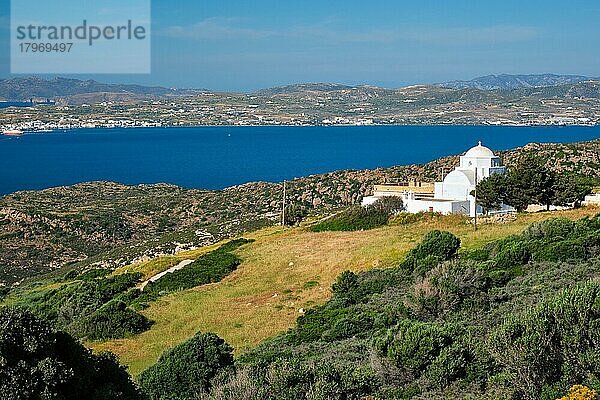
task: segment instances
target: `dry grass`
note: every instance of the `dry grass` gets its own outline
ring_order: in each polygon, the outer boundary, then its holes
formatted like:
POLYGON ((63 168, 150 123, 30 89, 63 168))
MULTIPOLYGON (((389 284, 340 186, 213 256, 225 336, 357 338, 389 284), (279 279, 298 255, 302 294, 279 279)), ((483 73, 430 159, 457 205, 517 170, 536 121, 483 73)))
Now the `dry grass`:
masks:
MULTIPOLYGON (((90 345, 96 350, 114 351, 133 374, 137 374, 154 362, 163 351, 181 342, 199 331, 215 332, 235 347, 237 353, 245 351, 265 339, 291 327, 299 315, 299 309, 323 303, 329 298, 331 285, 341 272, 348 269, 356 271, 396 265, 424 234, 433 229, 448 230, 460 237, 465 248, 473 248, 500 237, 520 232, 530 223, 558 215, 575 219, 598 213, 600 209, 584 208, 561 212, 519 215, 516 221, 504 224, 488 224, 481 226, 477 232, 461 218, 454 216, 444 217, 402 226, 388 226, 375 230, 359 232, 336 232, 314 233, 301 229, 291 229, 284 232, 275 228, 267 228, 244 237, 257 239, 254 243, 242 247, 237 252, 243 260, 239 268, 222 282, 176 293, 162 298, 151 305, 143 314, 156 322, 151 330, 132 338, 90 345)), ((206 249, 198 249, 195 254, 178 254, 177 259, 184 259, 201 254, 206 249)))

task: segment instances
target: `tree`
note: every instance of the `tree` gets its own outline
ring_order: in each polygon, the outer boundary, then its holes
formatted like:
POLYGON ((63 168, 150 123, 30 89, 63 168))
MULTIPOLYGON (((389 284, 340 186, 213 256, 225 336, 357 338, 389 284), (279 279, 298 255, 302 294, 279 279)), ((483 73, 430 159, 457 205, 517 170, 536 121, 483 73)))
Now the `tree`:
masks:
POLYGON ((590 194, 596 183, 594 178, 573 174, 563 174, 558 177, 553 188, 554 194, 553 204, 563 206, 573 204, 578 207, 582 200, 583 201, 586 195, 590 194))
POLYGON ((298 224, 308 215, 308 211, 306 207, 301 205, 291 204, 286 207, 285 212, 285 226, 293 226, 298 224))
POLYGON ((551 205, 566 205, 574 203, 577 205, 591 190, 595 183, 593 179, 572 174, 559 174, 547 168, 542 160, 534 155, 529 155, 523 159, 505 175, 493 175, 480 182, 477 187, 478 203, 487 211, 497 207, 502 203, 507 204, 522 212, 531 204, 539 203, 549 209, 551 205))
POLYGON ((115 357, 109 353, 95 355, 66 333, 54 330, 46 321, 33 315, 30 311, 18 308, 0 308, 0 398, 4 400, 48 399, 85 399, 89 400, 120 399, 143 399, 144 397, 132 381, 124 368, 118 364, 115 357))
POLYGON ((494 174, 486 178, 477 184, 477 202, 485 211, 487 213, 491 210, 499 208, 501 204, 507 199, 508 177, 503 174, 494 174))
POLYGON ((519 211, 526 209, 528 205, 538 203, 544 205, 548 208, 552 203, 555 196, 554 189, 557 178, 556 174, 552 171, 548 169, 542 159, 532 154, 530 154, 520 161, 517 166, 509 171, 508 178, 507 203, 515 208, 519 211))
POLYGON ((383 211, 390 216, 392 216, 404 210, 404 205, 401 197, 395 196, 386 196, 378 199, 375 203, 370 206, 383 211))
POLYGON ((212 333, 197 333, 195 336, 161 355, 157 363, 151 366, 140 375, 140 383, 142 387, 152 400, 159 400, 171 399, 175 400, 196 399, 199 394, 207 391, 210 387, 211 379, 222 371, 233 368, 234 361, 231 347, 222 339, 212 333))

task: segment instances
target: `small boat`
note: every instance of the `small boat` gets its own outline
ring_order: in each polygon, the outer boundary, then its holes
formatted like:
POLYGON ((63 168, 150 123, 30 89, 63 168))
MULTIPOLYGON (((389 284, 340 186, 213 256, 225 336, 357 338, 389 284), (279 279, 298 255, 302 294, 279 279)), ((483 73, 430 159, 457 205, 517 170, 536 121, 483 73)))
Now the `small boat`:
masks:
POLYGON ((12 136, 19 136, 24 134, 24 132, 19 130, 5 130, 7 131, 3 131, 3 135, 12 136))

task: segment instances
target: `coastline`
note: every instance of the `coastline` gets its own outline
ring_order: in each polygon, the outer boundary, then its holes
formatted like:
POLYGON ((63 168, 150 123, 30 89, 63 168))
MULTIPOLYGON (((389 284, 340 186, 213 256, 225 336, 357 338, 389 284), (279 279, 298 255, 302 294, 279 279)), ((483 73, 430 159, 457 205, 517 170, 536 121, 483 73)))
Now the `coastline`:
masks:
POLYGON ((369 127, 488 127, 511 128, 555 128, 564 127, 591 128, 600 126, 600 123, 588 124, 475 124, 394 124, 372 123, 374 124, 237 124, 177 125, 132 125, 115 126, 111 125, 59 127, 40 129, 23 129, 24 134, 30 134, 53 133, 57 131, 66 132, 76 130, 111 129, 149 129, 153 128, 160 129, 197 128, 243 128, 247 127, 256 128, 274 128, 279 127, 283 128, 287 127, 294 128, 327 128, 325 127, 338 128, 369 127))

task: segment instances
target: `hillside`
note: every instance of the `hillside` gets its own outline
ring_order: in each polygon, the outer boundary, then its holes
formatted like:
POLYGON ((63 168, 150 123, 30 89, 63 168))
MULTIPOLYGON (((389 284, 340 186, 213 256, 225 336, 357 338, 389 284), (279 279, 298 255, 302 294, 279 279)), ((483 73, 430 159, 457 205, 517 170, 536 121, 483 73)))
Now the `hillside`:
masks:
POLYGON ((485 90, 508 89, 537 88, 542 87, 557 86, 582 82, 591 79, 588 77, 577 75, 538 74, 519 75, 501 74, 499 75, 489 75, 475 78, 471 80, 463 81, 452 81, 439 84, 440 86, 457 89, 471 88, 485 90))
MULTIPOLYGON (((0 315, 24 315, 2 305, 24 307, 54 329, 60 329, 102 354, 104 349, 115 353, 135 377, 141 388, 153 398, 194 398, 199 392, 211 399, 235 399, 244 393, 253 398, 302 398, 308 391, 317 399, 372 397, 376 399, 482 398, 495 399, 554 400, 575 384, 584 384, 596 389, 600 369, 591 360, 598 359, 600 286, 597 281, 600 250, 600 207, 587 207, 568 210, 482 218, 476 231, 468 217, 428 213, 395 215, 374 230, 328 231, 327 222, 348 212, 292 228, 269 227, 244 233, 242 237, 116 268, 63 269, 56 274, 33 278, 10 290, 0 289, 0 315), (202 359, 212 353, 200 343, 211 338, 222 344, 221 351, 228 353, 235 349, 235 369, 208 370, 202 359), (194 371, 207 373, 200 389, 194 371), (167 385, 176 376, 179 386, 167 385)), ((530 146, 530 151, 543 151, 543 146, 530 146)))
MULTIPOLYGON (((591 208, 562 212, 521 215, 514 221, 497 224, 483 224, 477 233, 461 216, 435 217, 411 224, 395 224, 371 231, 314 233, 298 228, 282 231, 273 227, 244 236, 257 241, 237 251, 243 261, 236 271, 221 283, 170 294, 152 305, 142 313, 155 322, 151 329, 133 338, 91 344, 92 348, 114 351, 133 374, 137 374, 154 362, 164 349, 172 347, 199 331, 215 332, 232 344, 238 355, 248 351, 264 340, 292 326, 303 310, 322 304, 331 296, 331 286, 339 274, 346 270, 359 271, 396 266, 427 232, 435 229, 448 230, 461 238, 463 251, 478 248, 491 241, 521 232, 531 223, 557 216, 576 219, 597 214, 600 209, 591 208)), ((148 263, 126 268, 128 271, 149 269, 148 263)), ((195 252, 178 254, 177 260, 196 257, 195 252)))
MULTIPOLYGON (((258 182, 237 186, 220 191, 193 190, 169 185, 151 185, 129 186, 107 182, 96 182, 39 191, 19 192, 0 198, 0 283, 12 284, 28 277, 65 267, 82 270, 94 266, 117 267, 141 260, 213 243, 251 229, 274 225, 279 219, 282 189, 281 183, 258 182)), ((456 165, 459 156, 450 156, 421 165, 400 166, 386 169, 335 172, 296 179, 288 184, 289 203, 307 207, 311 213, 317 215, 359 202, 364 195, 369 194, 374 184, 392 180, 406 181, 412 179, 431 181, 438 179, 441 167, 448 169, 456 165)), ((515 165, 521 158, 533 153, 543 158, 549 168, 562 172, 567 171, 600 178, 600 141, 570 144, 532 144, 500 154, 506 166, 515 165)))
POLYGON ((64 98, 86 94, 94 102, 99 100, 90 96, 93 94, 104 94, 111 93, 116 96, 118 93, 122 96, 129 95, 131 99, 146 97, 158 97, 170 95, 187 95, 196 94, 202 91, 189 89, 180 90, 161 87, 153 87, 131 84, 108 84, 97 82, 93 80, 82 80, 57 77, 50 79, 44 79, 33 76, 29 77, 22 77, 0 80, 0 99, 19 101, 35 98, 51 99, 64 98))
POLYGON ((261 89, 254 92, 253 95, 264 96, 268 96, 306 92, 328 92, 335 91, 352 89, 352 86, 328 83, 304 83, 300 84, 295 84, 276 87, 261 89))
POLYGON ((23 130, 58 129, 85 127, 139 126, 290 125, 438 125, 600 125, 600 86, 598 80, 587 80, 582 82, 539 87, 534 86, 511 89, 484 90, 471 87, 456 89, 433 85, 419 85, 396 89, 388 89, 370 86, 349 86, 330 84, 302 84, 265 90, 250 94, 238 93, 225 93, 177 91, 151 90, 148 94, 144 89, 98 88, 92 94, 78 89, 71 94, 58 98, 57 106, 36 106, 28 108, 7 107, 0 111, 1 119, 0 128, 19 127, 23 130))

